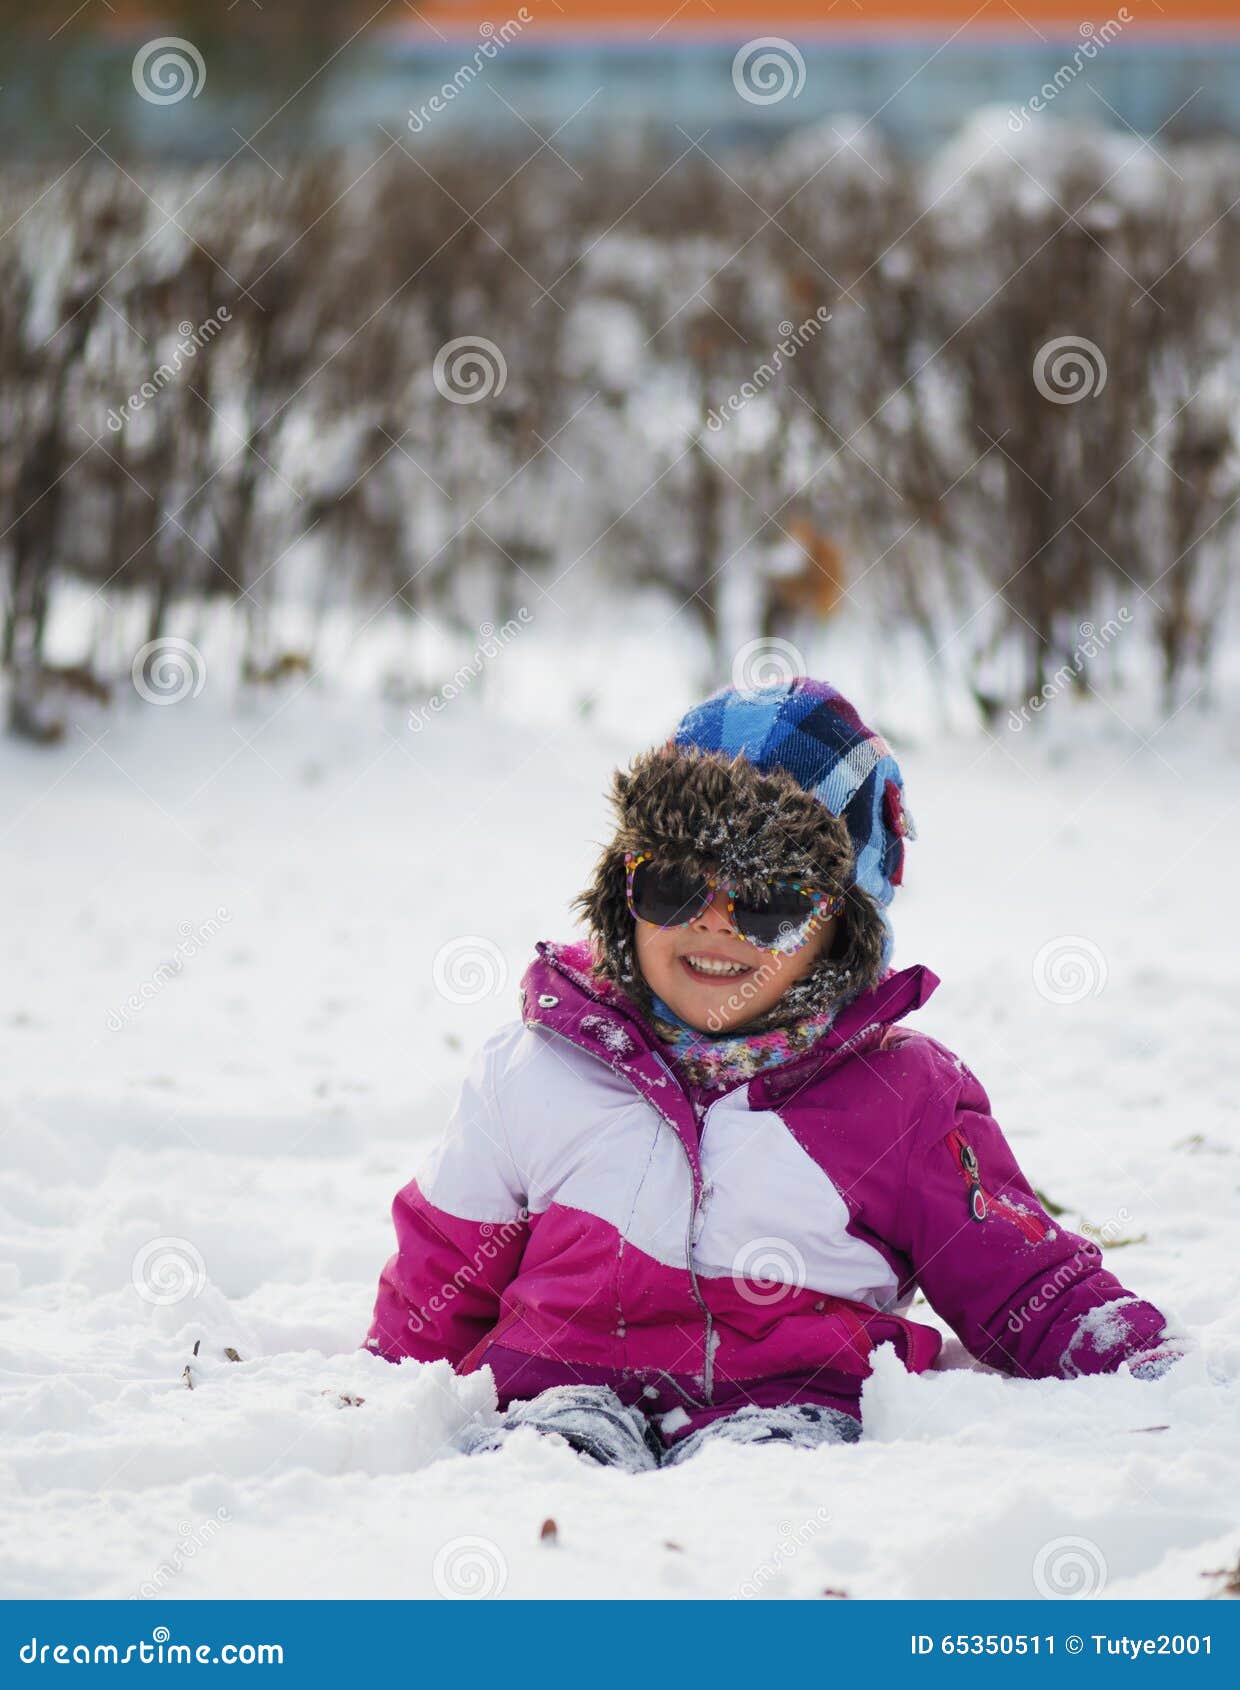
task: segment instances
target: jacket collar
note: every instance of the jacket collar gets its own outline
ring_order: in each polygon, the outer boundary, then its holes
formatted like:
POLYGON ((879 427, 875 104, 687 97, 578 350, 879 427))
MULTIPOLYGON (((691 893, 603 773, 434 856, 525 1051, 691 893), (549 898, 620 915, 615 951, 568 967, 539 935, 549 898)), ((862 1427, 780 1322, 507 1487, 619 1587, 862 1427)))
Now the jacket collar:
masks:
MULTIPOLYGON (((562 944, 539 941, 536 957, 522 980, 522 1014, 527 1025, 544 1025, 636 1081, 635 1065, 648 1074, 647 1060, 659 1052, 659 1042, 647 1020, 617 985, 593 974, 589 942, 562 944)), ((923 1005, 940 982, 937 975, 922 964, 888 974, 882 981, 844 1006, 831 1028, 802 1056, 761 1074, 751 1081, 750 1101, 763 1108, 800 1089, 837 1057, 875 1043, 887 1027, 923 1005)))

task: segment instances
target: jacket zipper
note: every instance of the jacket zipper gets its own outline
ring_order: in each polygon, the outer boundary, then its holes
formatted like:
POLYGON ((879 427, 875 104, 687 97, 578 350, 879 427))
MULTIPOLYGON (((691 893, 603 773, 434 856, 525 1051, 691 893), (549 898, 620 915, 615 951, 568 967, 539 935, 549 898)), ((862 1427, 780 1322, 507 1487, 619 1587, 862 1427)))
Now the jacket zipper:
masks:
POLYGON ((1030 1243, 1040 1242, 1046 1235, 1048 1228, 1037 1216, 987 1191, 982 1182, 979 1162, 975 1151, 961 1129, 954 1129, 948 1136, 966 1186, 966 1199, 971 1217, 975 1222, 983 1222, 992 1211, 1017 1227, 1030 1243))
MULTIPOLYGON (((694 1296, 702 1312, 705 1323, 705 1355, 703 1379, 704 1393, 708 1404, 713 1402, 714 1340, 713 1315, 701 1291, 693 1258, 695 1225, 699 1211, 697 1171, 675 1124, 663 1111, 658 1110, 670 1127, 686 1158, 691 1174, 691 1203, 686 1235, 686 1261, 694 1296)), ((693 1104, 659 1050, 651 1051, 668 1078, 686 1096, 692 1110, 693 1104)), ((702 1115, 699 1131, 699 1142, 709 1110, 709 1105, 702 1115)))
MULTIPOLYGON (((698 1196, 699 1173, 672 1117, 652 1099, 645 1096, 636 1085, 632 1089, 652 1106, 669 1127, 686 1160, 690 1174, 691 1198, 685 1245, 687 1267, 694 1297, 702 1312, 705 1323, 705 1355, 703 1386, 707 1404, 713 1403, 713 1375, 714 1369, 713 1316, 701 1291, 693 1258, 693 1234, 699 1209, 698 1196)), ((693 1106, 669 1065, 656 1049, 650 1051, 672 1083, 693 1106)), ((575 1050, 582 1051, 581 1047, 566 1034, 541 1022, 533 1022, 542 1030, 569 1043, 575 1050)), ((610 1068, 605 1059, 595 1057, 610 1068)), ((584 1051, 588 1056, 595 1053, 584 1051)))

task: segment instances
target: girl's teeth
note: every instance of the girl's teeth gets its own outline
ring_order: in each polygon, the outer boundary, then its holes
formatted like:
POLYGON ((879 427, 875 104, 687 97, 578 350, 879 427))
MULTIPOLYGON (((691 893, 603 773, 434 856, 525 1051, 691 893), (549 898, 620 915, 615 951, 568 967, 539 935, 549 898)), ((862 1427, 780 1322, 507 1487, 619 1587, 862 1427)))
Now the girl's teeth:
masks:
POLYGON ((692 968, 700 972, 726 977, 748 972, 747 965, 720 962, 712 959, 691 955, 686 959, 692 968))

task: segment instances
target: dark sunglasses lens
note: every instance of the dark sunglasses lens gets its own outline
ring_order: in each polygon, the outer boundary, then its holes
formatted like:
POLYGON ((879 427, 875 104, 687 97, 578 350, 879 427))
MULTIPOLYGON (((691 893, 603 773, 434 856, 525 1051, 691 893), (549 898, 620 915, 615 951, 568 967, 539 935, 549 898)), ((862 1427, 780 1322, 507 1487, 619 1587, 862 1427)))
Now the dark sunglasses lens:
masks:
POLYGON ((634 873, 632 891, 634 909, 641 920, 663 927, 686 923, 700 914, 707 901, 707 886, 701 881, 696 881, 671 871, 661 870, 649 864, 641 864, 634 873))
POLYGON ((813 914, 813 906, 806 894, 770 884, 763 892, 736 901, 734 915, 739 932, 750 942, 763 947, 780 948, 799 944, 805 936, 805 929, 813 914))

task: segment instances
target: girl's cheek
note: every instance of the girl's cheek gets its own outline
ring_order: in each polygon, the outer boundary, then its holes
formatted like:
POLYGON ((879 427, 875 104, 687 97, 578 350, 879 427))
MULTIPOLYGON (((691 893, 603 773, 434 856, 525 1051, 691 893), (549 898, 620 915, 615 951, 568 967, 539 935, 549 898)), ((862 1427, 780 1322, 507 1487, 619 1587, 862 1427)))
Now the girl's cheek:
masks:
POLYGON ((671 951, 668 934, 639 922, 636 926, 635 946, 639 965, 646 976, 667 966, 671 951))

